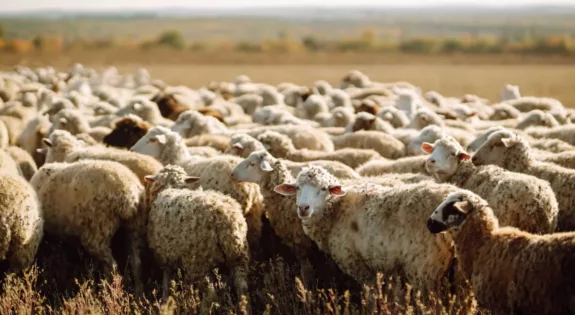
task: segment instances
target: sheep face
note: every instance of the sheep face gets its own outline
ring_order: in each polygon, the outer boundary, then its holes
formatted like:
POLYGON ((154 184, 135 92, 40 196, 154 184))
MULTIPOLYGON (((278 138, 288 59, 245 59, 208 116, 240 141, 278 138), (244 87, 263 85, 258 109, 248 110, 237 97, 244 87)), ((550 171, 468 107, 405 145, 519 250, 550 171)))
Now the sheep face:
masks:
POLYGON ((473 210, 473 206, 466 193, 461 191, 449 195, 435 210, 427 221, 427 228, 431 233, 436 234, 453 228, 457 228, 462 224, 469 212, 473 210))
POLYGON ((148 131, 148 133, 139 140, 130 148, 130 152, 131 151, 148 155, 153 157, 156 159, 160 159, 164 146, 167 142, 167 135, 171 132, 166 128, 157 126, 153 128, 148 131))
POLYGON ((321 214, 332 197, 345 196, 346 192, 335 177, 321 167, 311 165, 303 169, 298 176, 295 184, 283 184, 278 186, 273 190, 277 193, 288 196, 293 195, 297 195, 297 201, 296 203, 298 216, 302 219, 308 218, 315 214, 321 214))
POLYGON ((443 181, 451 177, 456 172, 460 162, 462 161, 471 159, 471 156, 466 152, 463 149, 456 140, 449 136, 441 139, 432 144, 426 142, 422 144, 422 150, 429 155, 428 159, 426 161, 426 168, 429 173, 439 180, 443 181))
POLYGON ((199 177, 187 176, 186 172, 180 166, 174 165, 168 165, 154 175, 149 175, 145 176, 145 181, 150 185, 147 185, 147 193, 150 201, 155 200, 158 194, 165 189, 171 188, 176 189, 181 189, 194 188, 189 185, 201 180, 199 177))
POLYGON ((248 135, 244 134, 239 134, 231 137, 229 145, 225 153, 228 154, 242 157, 247 158, 252 152, 257 151, 265 150, 264 146, 260 142, 254 138, 248 135))
POLYGON ((505 130, 493 133, 481 147, 477 151, 473 156, 472 161, 474 165, 492 165, 503 166, 506 160, 506 151, 518 142, 519 138, 511 132, 505 130))
POLYGON ((526 115, 526 117, 517 124, 516 129, 520 129, 523 130, 529 127, 534 126, 555 127, 560 125, 559 124, 552 114, 546 113, 540 110, 534 110, 526 115))
POLYGON ((233 180, 239 182, 244 182, 259 183, 265 175, 267 173, 273 171, 272 165, 274 164, 275 160, 268 152, 264 151, 257 151, 251 153, 248 157, 237 165, 233 170, 231 175, 233 180))
POLYGON ((504 101, 516 99, 520 98, 520 95, 519 86, 515 85, 506 84, 502 90, 500 94, 500 97, 501 101, 504 101))
POLYGON ((116 147, 129 148, 136 144, 147 132, 152 126, 148 123, 142 120, 131 118, 124 118, 117 122, 116 122, 114 130, 111 133, 104 137, 103 142, 108 145, 116 147))

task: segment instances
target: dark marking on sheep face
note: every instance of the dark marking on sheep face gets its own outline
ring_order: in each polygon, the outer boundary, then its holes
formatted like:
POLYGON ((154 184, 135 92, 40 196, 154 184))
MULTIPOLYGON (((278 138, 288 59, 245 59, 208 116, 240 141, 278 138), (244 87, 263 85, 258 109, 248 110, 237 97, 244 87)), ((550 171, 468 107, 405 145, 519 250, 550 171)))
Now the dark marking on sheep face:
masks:
POLYGON ((125 148, 129 148, 133 146, 141 137, 143 137, 152 126, 148 122, 136 120, 130 117, 126 117, 116 121, 114 130, 111 133, 104 137, 103 142, 108 145, 116 147, 125 148))
POLYGON ((358 232, 359 230, 359 228, 357 222, 353 221, 351 224, 351 226, 350 226, 352 231, 354 232, 358 232))

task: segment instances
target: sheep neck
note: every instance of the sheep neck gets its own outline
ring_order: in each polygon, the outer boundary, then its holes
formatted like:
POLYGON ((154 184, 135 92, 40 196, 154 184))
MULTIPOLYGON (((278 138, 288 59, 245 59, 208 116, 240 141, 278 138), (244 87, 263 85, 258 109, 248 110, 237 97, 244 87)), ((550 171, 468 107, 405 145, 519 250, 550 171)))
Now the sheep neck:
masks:
POLYGON ((468 181, 472 178, 477 169, 470 161, 460 161, 457 169, 455 173, 449 178, 444 181, 454 184, 459 187, 464 187, 468 181))
POLYGON ((329 239, 333 229, 334 223, 338 221, 340 216, 343 211, 337 209, 341 206, 342 197, 329 197, 326 202, 323 208, 314 210, 311 216, 307 218, 302 218, 302 224, 304 231, 318 246, 321 250, 327 253, 330 253, 330 248, 329 239))
POLYGON ((289 171, 284 163, 277 159, 273 164, 271 172, 267 172, 260 183, 260 187, 265 200, 269 200, 271 198, 281 198, 282 196, 274 192, 274 188, 279 185, 287 183, 295 183, 295 180, 289 171))
POLYGON ((180 140, 167 143, 167 148, 163 150, 160 159, 163 165, 168 165, 170 164, 175 165, 182 165, 191 158, 190 154, 182 139, 178 139, 180 140))
POLYGON ((473 271, 474 257, 473 253, 475 253, 490 240, 492 234, 498 227, 498 222, 493 213, 492 210, 483 204, 481 209, 476 209, 470 214, 466 218, 457 231, 453 233, 453 237, 457 253, 458 260, 461 264, 461 267, 465 274, 469 279, 473 271))
POLYGON ((524 140, 520 140, 520 142, 516 143, 505 152, 503 158, 504 168, 513 171, 519 172, 523 172, 527 169, 533 165, 534 160, 533 155, 529 146, 524 140))

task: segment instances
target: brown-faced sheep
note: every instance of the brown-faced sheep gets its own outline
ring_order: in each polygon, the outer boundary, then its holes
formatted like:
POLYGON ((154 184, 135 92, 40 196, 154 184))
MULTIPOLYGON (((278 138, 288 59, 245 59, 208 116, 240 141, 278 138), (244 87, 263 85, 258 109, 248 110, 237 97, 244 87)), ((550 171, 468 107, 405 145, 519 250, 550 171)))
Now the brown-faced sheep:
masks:
POLYGON ((575 282, 572 266, 575 262, 575 233, 560 233, 545 235, 536 235, 511 227, 500 227, 497 219, 488 203, 477 195, 469 191, 462 190, 451 194, 439 205, 431 215, 427 224, 429 231, 435 234, 448 231, 453 235, 457 257, 461 270, 470 282, 479 306, 489 310, 496 314, 566 314, 575 312, 572 298, 575 293, 571 284, 575 282))
POLYGON ((130 148, 142 137, 146 134, 149 129, 153 127, 151 124, 134 115, 128 115, 128 116, 120 118, 114 122, 114 128, 111 133, 104 137, 103 142, 108 145, 120 148, 130 148))

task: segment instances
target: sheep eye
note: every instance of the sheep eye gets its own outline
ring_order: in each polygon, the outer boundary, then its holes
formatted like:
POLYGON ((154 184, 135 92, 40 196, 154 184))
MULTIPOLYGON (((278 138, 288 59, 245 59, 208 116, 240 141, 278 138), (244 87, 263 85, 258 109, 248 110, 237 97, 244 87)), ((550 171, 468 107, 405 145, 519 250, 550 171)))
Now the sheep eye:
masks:
POLYGON ((253 167, 254 165, 255 167, 255 163, 249 163, 249 166, 253 167))
POLYGON ((327 188, 323 187, 325 188, 320 189, 323 191, 327 191, 327 188))

